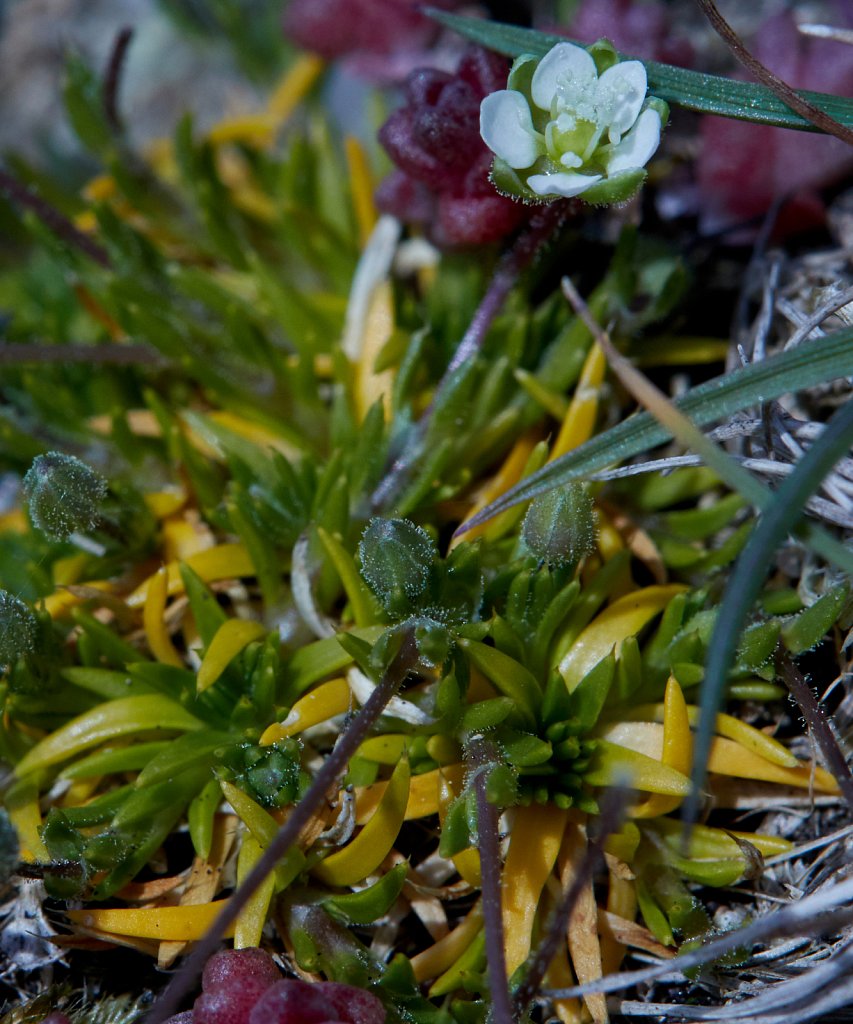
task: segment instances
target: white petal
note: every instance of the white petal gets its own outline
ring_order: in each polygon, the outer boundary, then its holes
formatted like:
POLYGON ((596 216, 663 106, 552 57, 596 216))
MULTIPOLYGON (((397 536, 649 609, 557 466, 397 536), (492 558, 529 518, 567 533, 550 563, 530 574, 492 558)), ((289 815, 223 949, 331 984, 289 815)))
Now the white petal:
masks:
POLYGON ((490 150, 505 161, 511 168, 518 169, 530 167, 539 155, 540 149, 527 100, 521 93, 511 90, 500 90, 485 97, 481 104, 480 117, 480 133, 490 150))
POLYGON ((592 176, 568 173, 556 173, 545 175, 533 175, 527 178, 527 184, 535 194, 543 196, 554 194, 569 198, 577 195, 588 189, 601 180, 601 175, 592 176))
POLYGON ((640 168, 644 166, 658 147, 661 133, 661 118, 654 108, 647 108, 639 117, 634 127, 612 151, 607 163, 608 177, 625 170, 640 168))
POLYGON ((553 47, 542 59, 533 75, 531 85, 531 93, 533 100, 539 108, 549 111, 559 83, 573 81, 588 82, 591 87, 597 77, 597 70, 593 59, 586 50, 571 43, 560 43, 553 47))
POLYGON ((644 65, 639 61, 625 61, 614 65, 604 72, 599 79, 599 95, 611 94, 615 100, 610 123, 620 136, 626 133, 633 125, 639 114, 647 92, 647 77, 644 65))
MULTIPOLYGON (((384 713, 389 716, 400 719, 414 725, 427 725, 434 724, 436 719, 411 702, 397 696, 392 696, 385 706, 384 713)), ((351 691, 357 702, 363 705, 371 696, 377 685, 358 668, 352 667, 347 672, 346 678, 351 691)))

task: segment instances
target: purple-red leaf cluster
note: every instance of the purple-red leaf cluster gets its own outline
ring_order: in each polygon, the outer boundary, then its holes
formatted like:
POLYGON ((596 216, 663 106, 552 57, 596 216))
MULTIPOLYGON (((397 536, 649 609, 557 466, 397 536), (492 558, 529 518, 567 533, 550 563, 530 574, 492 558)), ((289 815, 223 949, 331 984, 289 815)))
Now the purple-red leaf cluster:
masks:
POLYGON ((202 990, 192 1009, 171 1017, 166 1024, 333 1024, 385 1024, 385 1010, 380 1000, 365 990, 341 983, 327 982, 312 983, 283 977, 269 954, 257 948, 222 951, 213 955, 205 966, 202 978, 202 990))
POLYGON ((478 48, 467 49, 455 74, 424 68, 410 75, 405 85, 405 104, 392 114, 381 129, 378 137, 398 168, 381 185, 377 197, 380 208, 406 222, 429 225, 433 239, 440 245, 477 245, 500 240, 519 226, 529 215, 527 208, 498 193, 489 179, 492 155, 481 138, 479 128, 480 103, 487 94, 505 88, 508 68, 505 59, 478 48))

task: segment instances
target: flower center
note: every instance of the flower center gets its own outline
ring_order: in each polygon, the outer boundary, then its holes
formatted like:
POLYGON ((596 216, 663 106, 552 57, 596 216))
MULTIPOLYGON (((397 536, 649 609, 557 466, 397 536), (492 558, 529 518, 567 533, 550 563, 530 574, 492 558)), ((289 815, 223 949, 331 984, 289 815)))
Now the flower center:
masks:
MULTIPOLYGON (((551 118, 545 130, 545 147, 549 158, 568 170, 584 169, 592 159, 606 130, 610 125, 623 98, 624 88, 620 91, 618 86, 601 88, 597 80, 570 75, 565 75, 558 80, 551 106, 551 118)), ((612 142, 613 128, 610 133, 612 142)))

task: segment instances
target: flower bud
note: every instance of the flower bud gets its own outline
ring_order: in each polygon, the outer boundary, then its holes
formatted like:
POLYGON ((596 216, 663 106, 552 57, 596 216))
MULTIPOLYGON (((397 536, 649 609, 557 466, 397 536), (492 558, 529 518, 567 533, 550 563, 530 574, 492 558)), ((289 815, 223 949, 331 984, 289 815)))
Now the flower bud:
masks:
POLYGON ((33 651, 39 632, 38 623, 34 613, 27 604, 5 590, 0 590, 0 664, 13 664, 22 655, 33 651))
POLYGON ((385 519, 376 517, 368 524, 359 546, 362 575, 389 615, 404 615, 412 611, 427 588, 437 553, 434 543, 425 531, 406 519, 385 519))
POLYGON ((452 641, 451 635, 446 625, 428 617, 421 617, 411 620, 415 630, 415 640, 421 664, 432 667, 441 666, 446 660, 450 652, 452 641))
POLYGON ((90 531, 96 526, 101 516, 100 508, 107 492, 107 482, 88 465, 75 457, 58 452, 51 452, 36 457, 23 480, 24 493, 28 502, 30 517, 34 526, 53 539, 65 540, 73 533, 90 531))
POLYGON ((595 542, 594 508, 592 499, 582 484, 575 482, 566 485, 533 498, 522 525, 522 536, 530 551, 548 565, 559 567, 575 566, 593 550, 595 542))

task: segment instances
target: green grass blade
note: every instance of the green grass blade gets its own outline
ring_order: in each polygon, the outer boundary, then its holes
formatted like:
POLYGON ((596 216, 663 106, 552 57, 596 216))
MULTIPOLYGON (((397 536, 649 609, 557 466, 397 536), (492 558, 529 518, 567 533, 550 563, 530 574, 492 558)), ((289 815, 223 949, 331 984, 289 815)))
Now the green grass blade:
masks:
MULTIPOLYGON (((607 335, 603 333, 596 339, 604 350, 611 367, 623 385, 679 443, 697 453, 718 476, 743 498, 761 510, 767 510, 776 499, 775 493, 728 454, 710 438, 705 435, 694 422, 615 349, 607 335)), ((800 529, 807 544, 820 555, 853 575, 853 551, 845 547, 814 523, 805 522, 800 529)), ((562 284, 569 298, 575 289, 567 277, 562 284)))
MULTIPOLYGON (((703 113, 715 114, 756 123, 814 132, 820 130, 791 109, 765 86, 702 73, 652 61, 642 61, 646 68, 650 93, 672 104, 703 113)), ((572 41, 565 37, 516 26, 458 16, 429 8, 429 15, 447 27, 483 46, 511 57, 526 53, 542 56, 558 43, 572 41)), ((800 89, 801 96, 842 124, 853 128, 853 99, 800 89)))
POLYGON ((773 553, 791 531, 801 514, 806 502, 840 458, 847 454, 853 441, 853 402, 847 402, 831 419, 823 432, 799 461, 795 469, 779 488, 743 550, 728 581, 714 629, 701 690, 701 712, 694 748, 693 789, 684 811, 686 820, 695 820, 700 788, 703 783, 716 715, 741 631, 764 583, 768 565, 773 553))
MULTIPOLYGON (((695 387, 675 403, 698 426, 706 426, 751 406, 775 399, 782 395, 845 376, 853 375, 853 329, 847 328, 713 379, 695 387)), ((507 492, 465 524, 466 530, 512 507, 575 479, 580 479, 669 441, 672 435, 648 413, 639 413, 544 467, 507 492)))

